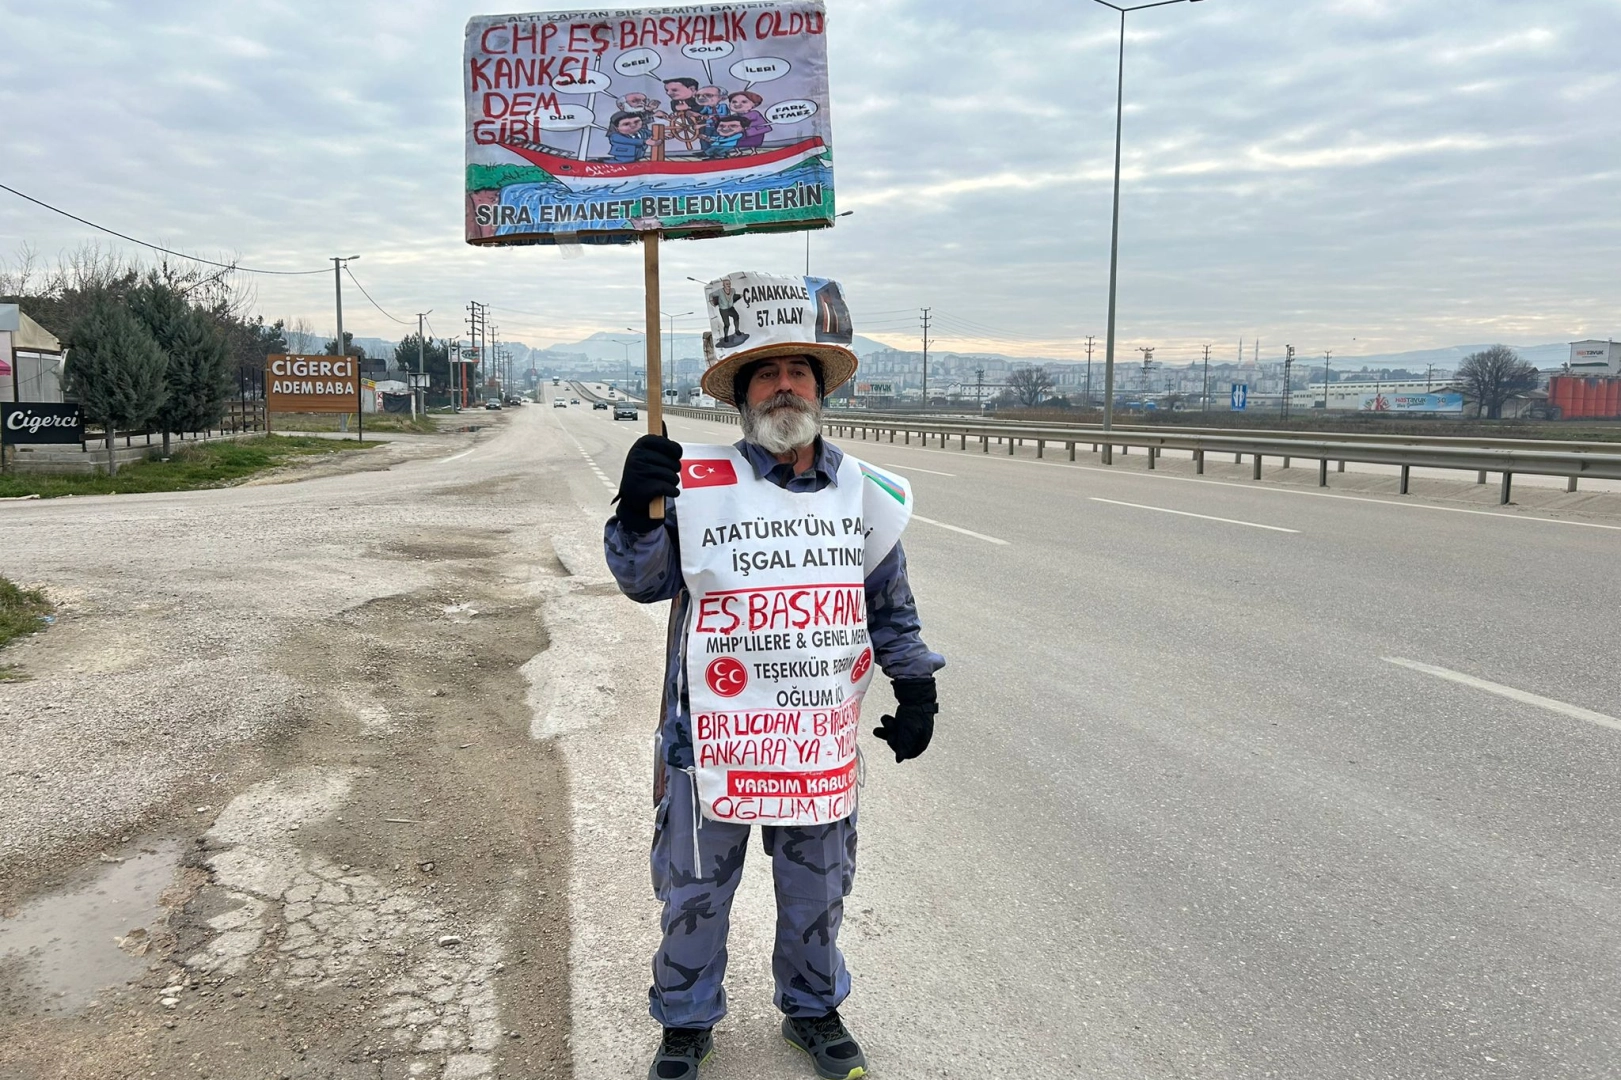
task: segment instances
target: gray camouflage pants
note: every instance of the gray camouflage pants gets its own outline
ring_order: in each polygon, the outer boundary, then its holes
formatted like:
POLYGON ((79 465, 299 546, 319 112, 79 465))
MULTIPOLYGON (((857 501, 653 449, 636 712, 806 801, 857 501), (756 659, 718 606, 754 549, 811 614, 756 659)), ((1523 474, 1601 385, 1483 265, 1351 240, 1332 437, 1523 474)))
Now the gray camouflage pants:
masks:
MULTIPOLYGON (((724 980, 731 904, 741 876, 751 826, 705 820, 697 831, 698 857, 694 859, 692 781, 685 772, 667 768, 665 794, 657 810, 651 857, 653 889, 663 904, 663 941, 653 960, 653 982, 649 992, 651 1015, 665 1027, 711 1028, 727 1013, 724 980)), ((855 815, 847 819, 820 827, 761 826, 763 848, 772 859, 777 908, 773 969, 777 1007, 787 1015, 821 1016, 837 1007, 850 993, 850 980, 837 941, 843 913, 843 901, 853 885, 857 839, 855 815)))

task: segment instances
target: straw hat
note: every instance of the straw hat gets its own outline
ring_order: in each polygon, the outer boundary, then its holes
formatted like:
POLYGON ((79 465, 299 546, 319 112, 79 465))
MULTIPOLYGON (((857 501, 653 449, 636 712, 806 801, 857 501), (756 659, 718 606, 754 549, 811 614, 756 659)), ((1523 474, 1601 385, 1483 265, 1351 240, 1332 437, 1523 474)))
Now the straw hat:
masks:
POLYGON ((851 317, 839 284, 828 279, 737 271, 705 285, 705 303, 712 331, 705 336, 707 366, 701 381, 705 393, 734 406, 733 381, 740 368, 754 361, 791 356, 810 356, 821 362, 824 395, 851 379, 859 364, 850 346, 854 337, 851 317))

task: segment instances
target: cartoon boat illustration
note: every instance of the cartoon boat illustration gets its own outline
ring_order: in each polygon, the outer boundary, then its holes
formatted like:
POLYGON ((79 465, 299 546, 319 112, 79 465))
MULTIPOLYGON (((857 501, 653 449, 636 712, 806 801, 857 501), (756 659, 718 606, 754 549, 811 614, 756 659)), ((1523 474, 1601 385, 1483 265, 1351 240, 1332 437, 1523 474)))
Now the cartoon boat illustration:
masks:
POLYGON ((506 143, 502 146, 575 188, 593 184, 613 184, 637 178, 697 177, 719 173, 727 174, 728 179, 740 179, 778 173, 819 155, 825 151, 824 139, 813 137, 779 147, 769 148, 757 153, 719 158, 676 158, 625 163, 585 160, 564 156, 529 145, 506 143))

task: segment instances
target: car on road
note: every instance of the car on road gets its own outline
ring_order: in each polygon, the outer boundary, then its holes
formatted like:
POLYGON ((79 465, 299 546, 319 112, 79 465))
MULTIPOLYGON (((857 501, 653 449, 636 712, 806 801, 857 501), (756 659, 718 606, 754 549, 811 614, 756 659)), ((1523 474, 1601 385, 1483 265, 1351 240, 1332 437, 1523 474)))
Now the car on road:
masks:
POLYGON ((502 410, 502 405, 500 400, 492 398, 487 400, 484 407, 488 410, 502 410))
POLYGON ((517 407, 523 405, 523 399, 520 397, 514 396, 510 396, 505 400, 505 404, 510 407, 517 407))
POLYGON ((577 398, 570 398, 569 402, 571 405, 580 404, 580 400, 577 398))
POLYGON ((593 403, 593 410, 607 410, 609 406, 608 402, 602 400, 598 400, 593 403))
POLYGON ((567 404, 565 400, 561 398, 555 398, 552 403, 554 408, 566 408, 567 404))
POLYGON ((613 408, 613 420, 617 421, 623 419, 628 419, 634 421, 638 418, 638 413, 636 407, 632 404, 628 402, 617 402, 613 408))

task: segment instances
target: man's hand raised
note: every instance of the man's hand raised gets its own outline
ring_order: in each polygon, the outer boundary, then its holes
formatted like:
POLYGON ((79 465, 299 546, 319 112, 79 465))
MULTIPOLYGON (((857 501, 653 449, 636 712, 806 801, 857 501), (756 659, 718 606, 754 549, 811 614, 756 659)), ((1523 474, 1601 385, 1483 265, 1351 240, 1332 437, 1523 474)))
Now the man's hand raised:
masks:
POLYGON ((626 456, 620 487, 617 496, 619 521, 635 533, 648 533, 658 525, 650 516, 650 509, 654 499, 673 498, 679 494, 679 480, 682 449, 680 444, 661 435, 647 434, 637 440, 626 456))

